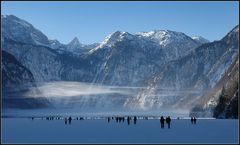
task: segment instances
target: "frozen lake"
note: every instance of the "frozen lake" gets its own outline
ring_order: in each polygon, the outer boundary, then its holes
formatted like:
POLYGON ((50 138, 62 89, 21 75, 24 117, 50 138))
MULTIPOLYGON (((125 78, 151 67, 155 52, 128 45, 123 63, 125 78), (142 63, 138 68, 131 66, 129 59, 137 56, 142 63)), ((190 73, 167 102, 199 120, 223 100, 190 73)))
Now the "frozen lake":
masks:
POLYGON ((168 129, 166 125, 164 129, 160 129, 160 124, 158 119, 152 119, 146 120, 138 119, 136 123, 130 122, 130 126, 126 121, 118 123, 114 120, 110 120, 110 122, 105 118, 97 119, 72 120, 71 124, 65 124, 63 120, 47 120, 39 118, 32 119, 28 118, 2 118, 2 142, 5 143, 238 143, 238 120, 226 119, 221 120, 211 119, 198 119, 196 125, 192 124, 189 119, 172 120, 170 129, 168 129))

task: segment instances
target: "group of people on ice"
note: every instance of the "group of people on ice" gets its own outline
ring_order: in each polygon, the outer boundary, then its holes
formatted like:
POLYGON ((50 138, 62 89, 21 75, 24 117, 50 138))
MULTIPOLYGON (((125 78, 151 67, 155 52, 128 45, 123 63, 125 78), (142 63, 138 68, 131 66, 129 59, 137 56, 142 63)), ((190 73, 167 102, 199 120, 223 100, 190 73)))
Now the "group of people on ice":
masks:
MULTIPOLYGON (((65 119, 65 124, 71 124, 72 119, 71 115, 70 117, 67 118, 66 116, 65 118, 64 121, 65 119)), ((79 120, 84 120, 84 118, 82 117, 77 117, 74 119, 79 120)))
POLYGON ((170 116, 166 117, 166 119, 163 118, 165 117, 161 116, 160 120, 161 128, 164 128, 164 124, 166 120, 167 125, 168 123, 168 128, 170 128, 171 119, 170 116))
POLYGON ((196 119, 197 121, 196 117, 191 117, 191 122, 192 124, 196 124, 196 119))
MULTIPOLYGON (((109 123, 111 119, 114 120, 115 119, 117 123, 124 122, 125 121, 125 117, 108 117, 108 121, 109 123)), ((137 121, 137 117, 136 116, 132 117, 129 116, 126 118, 128 125, 130 125, 130 121, 133 120, 135 125, 137 121)))
MULTIPOLYGON (((170 128, 171 120, 170 116, 166 117, 166 119, 163 118, 165 117, 161 116, 160 118, 160 122, 161 128, 164 128, 164 122, 165 124, 165 120, 166 122, 168 126, 168 128, 170 128)), ((191 122, 192 124, 196 124, 197 119, 195 118, 197 117, 191 117, 191 122)), ((180 119, 178 118, 177 118, 178 120, 180 119)))
MULTIPOLYGON (((110 122, 110 120, 116 120, 117 123, 124 122, 125 120, 125 118, 128 124, 129 126, 132 119, 135 125, 137 121, 137 117, 135 116, 129 116, 127 117, 107 117, 107 121, 110 122)), ((171 116, 169 116, 165 118, 162 115, 160 118, 160 124, 161 128, 164 128, 165 121, 168 126, 169 129, 171 126, 171 120, 173 120, 169 117, 171 116)), ((73 120, 71 116, 69 117, 65 117, 64 120, 65 124, 71 124, 72 119, 73 120)), ((46 117, 46 120, 58 120, 62 119, 60 117, 56 117, 50 116, 51 117, 46 117)), ((191 117, 191 122, 192 124, 196 124, 197 120, 196 117, 191 117)), ((81 117, 77 117, 74 119, 78 120, 82 120, 85 118, 81 117)), ((143 117, 143 119, 148 120, 148 117, 143 117)), ((34 120, 34 117, 31 117, 32 120, 34 120)), ((179 120, 180 118, 178 117, 177 119, 179 120)), ((42 118, 43 120, 43 117, 42 118)))

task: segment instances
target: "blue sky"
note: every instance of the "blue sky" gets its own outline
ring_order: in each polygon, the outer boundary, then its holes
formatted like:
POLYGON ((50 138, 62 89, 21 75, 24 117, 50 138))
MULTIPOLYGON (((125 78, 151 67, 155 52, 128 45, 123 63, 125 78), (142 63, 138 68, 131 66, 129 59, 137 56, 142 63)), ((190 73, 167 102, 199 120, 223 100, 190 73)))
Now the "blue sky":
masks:
POLYGON ((220 39, 235 26, 238 24, 239 10, 238 2, 1 2, 2 4, 1 8, 2 14, 12 14, 29 22, 48 36, 49 39, 57 39, 63 43, 67 43, 72 40, 76 35, 83 44, 88 44, 96 42, 101 42, 109 34, 118 30, 133 33, 144 31, 148 31, 156 29, 165 29, 182 32, 190 36, 199 35, 205 37, 211 41, 220 39))

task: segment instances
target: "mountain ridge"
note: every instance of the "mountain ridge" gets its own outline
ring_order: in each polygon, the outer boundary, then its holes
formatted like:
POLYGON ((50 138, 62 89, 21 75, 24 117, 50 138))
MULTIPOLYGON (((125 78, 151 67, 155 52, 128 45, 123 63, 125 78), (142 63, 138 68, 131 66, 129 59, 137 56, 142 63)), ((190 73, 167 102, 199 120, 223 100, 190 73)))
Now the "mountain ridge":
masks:
MULTIPOLYGON (((43 45, 30 41, 20 41, 19 37, 24 37, 26 36, 19 36, 19 32, 14 37, 5 33, 13 34, 12 29, 5 26, 2 28, 10 30, 4 32, 3 39, 3 50, 11 54, 25 67, 30 70, 36 82, 65 81, 75 81, 84 82, 102 85, 115 86, 120 86, 141 87, 145 88, 138 92, 132 98, 124 100, 118 104, 123 107, 143 109, 152 108, 161 109, 161 107, 172 106, 173 108, 190 107, 201 94, 203 90, 207 90, 212 87, 218 82, 225 70, 233 63, 233 59, 239 50, 237 48, 238 40, 237 36, 239 31, 238 26, 231 30, 222 40, 201 44, 190 37, 181 32, 177 32, 168 30, 158 30, 139 33, 141 34, 131 34, 127 32, 117 31, 111 34, 100 44, 96 44, 86 47, 79 47, 79 40, 74 38, 72 41, 78 47, 73 47, 71 52, 67 44, 62 44, 57 40, 49 40, 49 45, 43 45), (168 97, 161 96, 161 90, 159 93, 159 88, 165 88, 174 89, 175 93, 170 93, 168 97), (189 93, 188 89, 196 90, 195 94, 189 93)), ((20 32, 26 28, 18 26, 20 32)), ((27 31, 26 37, 29 36, 32 32, 27 31)), ((19 22, 13 25, 21 25, 19 22)), ((91 103, 91 99, 85 102, 91 103)), ((40 34, 39 39, 43 35, 40 34)))

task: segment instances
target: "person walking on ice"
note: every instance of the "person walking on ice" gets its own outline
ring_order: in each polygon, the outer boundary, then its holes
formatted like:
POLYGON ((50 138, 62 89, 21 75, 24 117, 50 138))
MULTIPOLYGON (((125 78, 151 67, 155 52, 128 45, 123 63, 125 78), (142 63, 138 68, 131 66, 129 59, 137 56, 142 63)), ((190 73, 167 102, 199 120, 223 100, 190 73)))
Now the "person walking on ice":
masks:
POLYGON ((171 119, 169 115, 166 119, 166 123, 168 124, 168 128, 170 128, 171 119))
POLYGON ((197 119, 196 118, 195 116, 193 119, 194 124, 196 124, 197 119))
POLYGON ((163 116, 161 116, 160 120, 161 128, 164 128, 164 122, 165 120, 163 116))

